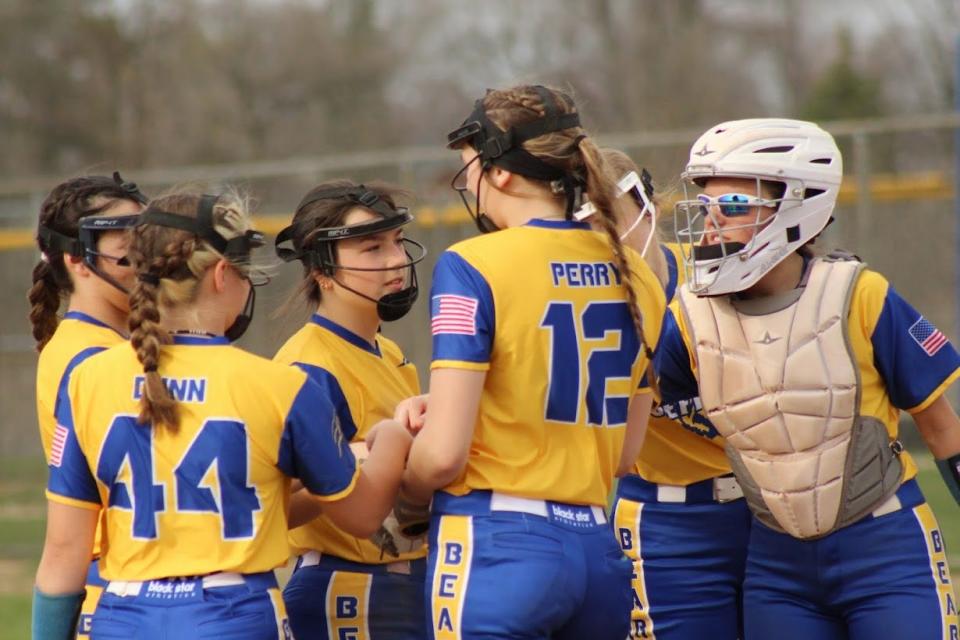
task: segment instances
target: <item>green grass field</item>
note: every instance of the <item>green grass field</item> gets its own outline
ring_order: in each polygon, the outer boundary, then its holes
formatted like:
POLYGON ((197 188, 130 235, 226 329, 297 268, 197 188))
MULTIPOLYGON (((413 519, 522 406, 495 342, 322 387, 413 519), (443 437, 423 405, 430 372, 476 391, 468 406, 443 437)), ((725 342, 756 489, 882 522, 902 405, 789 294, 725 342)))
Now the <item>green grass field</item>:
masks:
MULTIPOLYGON (((46 478, 46 469, 30 460, 16 459, 0 459, 0 622, 0 640, 29 639, 31 593, 33 577, 43 545, 45 504, 43 488, 46 478)), ((955 582, 960 580, 960 509, 951 497, 927 454, 921 453, 915 456, 921 466, 919 480, 944 532, 951 567, 955 582)))

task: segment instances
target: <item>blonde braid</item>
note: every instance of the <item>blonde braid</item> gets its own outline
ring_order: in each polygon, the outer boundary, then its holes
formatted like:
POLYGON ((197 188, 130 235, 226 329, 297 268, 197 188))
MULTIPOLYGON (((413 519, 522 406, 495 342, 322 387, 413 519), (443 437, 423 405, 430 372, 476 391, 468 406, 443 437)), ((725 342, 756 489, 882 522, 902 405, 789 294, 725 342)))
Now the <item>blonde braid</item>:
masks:
POLYGON ((197 247, 193 236, 178 232, 179 239, 166 243, 162 254, 147 261, 142 248, 157 240, 156 235, 165 234, 168 230, 156 227, 144 226, 136 229, 129 253, 131 262, 136 266, 148 262, 146 269, 138 268, 139 276, 130 297, 129 327, 131 334, 131 341, 144 372, 144 382, 141 396, 139 421, 143 423, 164 424, 174 432, 180 427, 179 405, 166 387, 158 370, 162 345, 170 342, 170 336, 161 326, 160 305, 163 288, 162 279, 182 274, 185 266, 197 247))

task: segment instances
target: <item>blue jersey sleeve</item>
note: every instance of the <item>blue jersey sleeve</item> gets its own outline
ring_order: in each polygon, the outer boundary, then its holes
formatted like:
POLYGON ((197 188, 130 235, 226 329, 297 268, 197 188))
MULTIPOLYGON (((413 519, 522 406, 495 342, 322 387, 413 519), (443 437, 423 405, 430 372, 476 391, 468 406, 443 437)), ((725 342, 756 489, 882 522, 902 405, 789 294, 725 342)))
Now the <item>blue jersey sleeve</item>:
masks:
POLYGON ((54 415, 58 416, 60 402, 67 402, 68 386, 71 374, 75 368, 89 357, 105 350, 106 348, 102 346, 89 347, 77 353, 68 363, 61 377, 54 405, 54 415))
POLYGON ((657 376, 662 398, 662 404, 666 405, 699 396, 697 381, 691 369, 689 354, 672 309, 668 309, 665 316, 659 344, 654 355, 654 369, 657 376))
POLYGON ((479 272, 462 257, 454 252, 446 251, 439 259, 434 269, 431 293, 431 331, 433 338, 433 361, 449 361, 488 364, 494 340, 495 312, 492 293, 488 283, 479 272))
POLYGON ((716 429, 702 411, 698 384, 690 365, 689 353, 672 310, 668 309, 664 323, 661 339, 654 357, 654 369, 657 375, 661 393, 661 401, 651 414, 657 417, 666 417, 680 422, 693 432, 710 439, 719 435, 716 429))
POLYGON ((101 501, 96 482, 90 470, 87 459, 81 449, 76 435, 70 398, 64 393, 62 400, 58 401, 55 432, 51 447, 51 454, 48 463, 49 472, 48 493, 99 506, 101 501))
POLYGON ((302 370, 327 393, 332 402, 344 436, 348 441, 352 441, 358 430, 353 418, 343 390, 335 376, 329 370, 316 366, 298 362, 294 365, 302 370))
POLYGON ((287 415, 279 449, 277 466, 288 476, 300 479, 309 492, 319 496, 335 498, 352 487, 358 466, 343 432, 333 404, 325 391, 308 377, 299 391, 287 415))
POLYGON ((667 305, 674 299, 678 283, 679 271, 675 254, 665 245, 661 245, 661 250, 665 257, 668 271, 668 279, 664 289, 667 305))
POLYGON ((871 336, 875 365, 884 381, 889 396, 894 406, 906 410, 922 405, 954 374, 960 365, 960 356, 944 334, 912 307, 890 286, 887 291, 883 306, 871 336))

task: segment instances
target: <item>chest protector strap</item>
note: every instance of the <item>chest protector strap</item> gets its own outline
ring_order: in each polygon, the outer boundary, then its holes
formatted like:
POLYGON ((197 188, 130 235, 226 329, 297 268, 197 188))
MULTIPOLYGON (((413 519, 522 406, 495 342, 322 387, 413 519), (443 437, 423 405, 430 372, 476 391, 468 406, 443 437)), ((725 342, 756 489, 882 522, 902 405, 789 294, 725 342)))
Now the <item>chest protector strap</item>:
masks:
POLYGON ((752 300, 736 300, 727 296, 699 298, 683 288, 678 296, 696 359, 703 411, 726 440, 728 457, 754 515, 765 525, 803 540, 820 537, 863 518, 893 494, 901 483, 903 469, 899 458, 900 442, 891 441, 882 421, 859 415, 861 385, 859 367, 849 339, 849 309, 854 287, 864 265, 848 254, 835 254, 814 259, 808 270, 805 286, 782 295, 752 300))

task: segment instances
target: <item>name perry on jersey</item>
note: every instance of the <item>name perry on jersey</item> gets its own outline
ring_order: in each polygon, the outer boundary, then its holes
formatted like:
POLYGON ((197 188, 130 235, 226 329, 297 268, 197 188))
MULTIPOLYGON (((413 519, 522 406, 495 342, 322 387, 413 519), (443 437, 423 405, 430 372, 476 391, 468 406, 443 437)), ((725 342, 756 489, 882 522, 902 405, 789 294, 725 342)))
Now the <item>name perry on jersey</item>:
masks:
MULTIPOLYGON (((206 383, 206 378, 171 378, 163 377, 162 381, 175 399, 181 402, 201 403, 205 402, 206 383)), ((138 401, 142 395, 142 386, 145 380, 144 376, 137 376, 134 378, 133 391, 133 398, 138 401)))
POLYGON ((550 262, 550 268, 554 287, 563 285, 570 287, 608 287, 615 283, 618 287, 621 283, 619 271, 612 262, 550 262))

